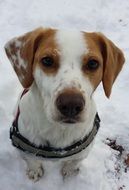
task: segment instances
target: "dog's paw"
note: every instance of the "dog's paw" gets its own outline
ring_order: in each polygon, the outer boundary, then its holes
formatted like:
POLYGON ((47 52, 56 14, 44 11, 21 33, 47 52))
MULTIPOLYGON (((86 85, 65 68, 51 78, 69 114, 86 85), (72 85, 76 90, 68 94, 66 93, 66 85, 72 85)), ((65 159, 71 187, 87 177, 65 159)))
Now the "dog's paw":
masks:
POLYGON ((71 169, 63 167, 61 171, 61 173, 63 177, 63 179, 64 179, 74 176, 78 175, 78 174, 80 170, 79 168, 73 168, 71 169))
POLYGON ((41 167, 36 168, 38 169, 27 169, 27 172, 26 172, 29 179, 34 180, 32 181, 37 182, 39 180, 41 180, 39 179, 43 176, 44 172, 43 168, 41 167))

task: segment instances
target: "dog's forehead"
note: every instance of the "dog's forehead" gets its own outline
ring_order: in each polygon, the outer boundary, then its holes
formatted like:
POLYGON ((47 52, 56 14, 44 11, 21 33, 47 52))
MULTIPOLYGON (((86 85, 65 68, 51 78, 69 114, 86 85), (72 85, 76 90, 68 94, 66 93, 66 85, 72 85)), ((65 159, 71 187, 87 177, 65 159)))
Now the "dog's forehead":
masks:
POLYGON ((87 43, 86 42, 86 38, 83 33, 84 32, 82 32, 75 30, 58 30, 55 35, 56 42, 61 52, 62 56, 66 56, 66 57, 70 56, 71 57, 75 56, 77 57, 87 53, 88 51, 87 43))

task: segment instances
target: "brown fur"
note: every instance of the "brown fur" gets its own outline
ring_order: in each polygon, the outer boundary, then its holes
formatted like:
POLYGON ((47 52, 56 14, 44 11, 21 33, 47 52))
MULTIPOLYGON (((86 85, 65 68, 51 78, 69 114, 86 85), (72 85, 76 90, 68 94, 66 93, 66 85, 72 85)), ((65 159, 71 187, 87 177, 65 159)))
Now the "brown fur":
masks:
POLYGON ((96 71, 92 72, 86 72, 90 80, 94 86, 96 88, 101 80, 102 78, 102 81, 105 93, 107 97, 109 97, 111 93, 112 86, 116 78, 121 70, 125 60, 122 51, 113 44, 113 42, 112 42, 102 34, 100 33, 84 33, 86 41, 88 44, 89 52, 84 59, 84 60, 89 59, 86 57, 94 57, 99 61, 100 65, 100 66, 96 71))
POLYGON ((37 65, 38 63, 38 66, 48 75, 52 75, 50 74, 54 75, 56 74, 59 67, 59 51, 58 47, 54 38, 55 36, 56 30, 47 30, 49 31, 45 32, 44 36, 41 40, 36 52, 34 62, 34 70, 37 65), (49 67, 45 67, 41 62, 41 60, 43 57, 47 57, 47 56, 52 58, 54 61, 54 62, 53 66, 49 67))
MULTIPOLYGON (((32 84, 33 80, 33 70, 35 66, 33 65, 34 59, 36 63, 38 58, 38 64, 40 61, 40 57, 42 56, 43 48, 45 49, 45 48, 43 44, 44 41, 46 41, 46 43, 44 43, 49 51, 51 46, 56 47, 54 46, 54 42, 52 39, 54 35, 55 31, 56 30, 49 29, 45 29, 39 28, 22 36, 14 39, 8 42, 8 43, 5 47, 6 52, 8 57, 11 61, 14 69, 18 76, 20 81, 24 88, 27 88, 32 84), (20 56, 26 64, 26 68, 25 68, 22 66, 21 65, 19 66, 17 54, 18 54, 18 50, 20 52, 20 56), (19 47, 16 46, 17 41, 20 42, 21 42, 21 46, 19 47), (38 51, 36 55, 38 54, 39 56, 38 55, 35 60, 35 52, 37 51, 37 50, 38 48, 38 51), (16 58, 16 60, 14 60, 13 56, 17 57, 16 58), (39 46, 40 48, 40 55, 39 53, 39 46)), ((54 73, 57 68, 57 65, 55 63, 55 69, 53 66, 53 70, 50 71, 54 73)), ((56 62, 58 63, 56 56, 54 57, 56 62)), ((41 68, 48 73, 51 72, 41 68)))
MULTIPOLYGON (((32 84, 33 80, 33 72, 36 66, 40 67, 47 75, 55 75, 59 69, 60 55, 59 49, 54 38, 55 36, 56 30, 52 29, 47 29, 39 28, 20 37, 16 38, 12 40, 7 44, 5 48, 7 55, 11 61, 14 68, 18 76, 20 81, 24 88, 28 88, 32 84), (41 59, 47 56, 53 57, 54 63, 52 67, 46 67, 41 63, 41 59), (20 56, 26 64, 26 68, 19 64, 18 56, 18 51, 20 52, 20 56), (16 43, 17 41, 21 42, 20 47, 17 47, 16 43), (15 59, 13 58, 15 54, 15 59)), ((82 70, 84 75, 89 78, 95 90, 101 81, 102 81, 105 93, 108 98, 111 93, 112 86, 114 82, 122 67, 125 60, 122 51, 118 48, 108 39, 100 33, 85 33, 84 31, 84 35, 88 49, 88 54, 84 55, 82 59, 82 70), (86 65, 89 59, 94 59, 98 61, 100 65, 98 69, 94 71, 90 71, 86 69, 86 65)))

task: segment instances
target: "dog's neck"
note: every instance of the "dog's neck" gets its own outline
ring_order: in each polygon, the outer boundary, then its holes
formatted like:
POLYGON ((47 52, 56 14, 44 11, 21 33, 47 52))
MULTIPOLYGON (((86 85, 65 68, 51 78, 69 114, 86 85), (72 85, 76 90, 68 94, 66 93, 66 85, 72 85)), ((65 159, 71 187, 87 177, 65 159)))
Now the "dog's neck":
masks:
POLYGON ((75 124, 71 126, 63 126, 63 124, 56 123, 52 123, 47 119, 43 105, 43 100, 37 87, 35 83, 34 83, 30 89, 22 98, 19 105, 20 107, 20 114, 18 124, 19 130, 21 134, 31 142, 36 144, 37 145, 44 145, 48 143, 55 147, 63 147, 67 146, 71 144, 75 141, 82 139, 85 136, 92 130, 93 126, 93 124, 96 112, 94 101, 91 101, 91 106, 89 114, 86 121, 82 123, 75 124))

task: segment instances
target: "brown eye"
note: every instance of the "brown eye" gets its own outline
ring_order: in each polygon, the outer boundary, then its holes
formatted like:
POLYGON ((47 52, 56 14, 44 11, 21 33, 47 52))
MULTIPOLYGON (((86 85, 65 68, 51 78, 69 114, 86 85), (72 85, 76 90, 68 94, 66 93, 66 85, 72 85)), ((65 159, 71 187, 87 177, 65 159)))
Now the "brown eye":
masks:
POLYGON ((53 66, 54 62, 54 59, 52 57, 46 56, 48 57, 43 57, 41 60, 42 65, 46 67, 50 67, 53 66))
POLYGON ((86 67, 87 69, 92 71, 96 70, 99 66, 99 62, 96 60, 92 59, 88 61, 86 67))

